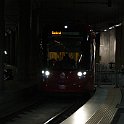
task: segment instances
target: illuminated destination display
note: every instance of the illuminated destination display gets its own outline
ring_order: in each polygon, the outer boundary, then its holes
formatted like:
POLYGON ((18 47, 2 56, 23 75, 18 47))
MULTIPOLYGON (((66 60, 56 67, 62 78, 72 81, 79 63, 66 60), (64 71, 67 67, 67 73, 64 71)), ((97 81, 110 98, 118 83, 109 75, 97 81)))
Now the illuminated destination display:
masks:
POLYGON ((55 35, 61 35, 61 31, 52 31, 52 34, 55 35))
POLYGON ((56 31, 52 31, 52 35, 71 35, 75 36, 82 35, 82 33, 80 32, 66 32, 56 31))

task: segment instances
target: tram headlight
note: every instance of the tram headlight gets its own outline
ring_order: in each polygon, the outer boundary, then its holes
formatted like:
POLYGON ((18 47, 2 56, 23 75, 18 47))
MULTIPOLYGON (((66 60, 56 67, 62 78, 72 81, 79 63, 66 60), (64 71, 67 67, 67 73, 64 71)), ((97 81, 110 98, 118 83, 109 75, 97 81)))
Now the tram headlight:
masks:
POLYGON ((77 74, 80 78, 83 74, 82 72, 78 72, 77 74))
POLYGON ((50 71, 46 70, 47 71, 42 70, 42 75, 48 78, 49 74, 50 76, 50 71))
POLYGON ((78 77, 86 76, 87 72, 86 71, 82 72, 81 71, 77 72, 77 74, 78 77))
POLYGON ((45 71, 45 75, 48 76, 50 75, 50 72, 49 71, 45 71))
POLYGON ((84 77, 87 73, 85 70, 83 73, 83 75, 84 77))
POLYGON ((44 72, 46 71, 42 70, 42 74, 46 73, 44 72))

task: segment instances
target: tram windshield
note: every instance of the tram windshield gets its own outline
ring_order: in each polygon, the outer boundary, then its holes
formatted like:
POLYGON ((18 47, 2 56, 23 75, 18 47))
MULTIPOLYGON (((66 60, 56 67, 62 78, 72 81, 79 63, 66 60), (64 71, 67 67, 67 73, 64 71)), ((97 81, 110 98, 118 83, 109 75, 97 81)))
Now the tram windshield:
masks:
POLYGON ((71 70, 78 69, 88 69, 90 68, 91 60, 91 53, 90 42, 87 38, 86 41, 81 34, 80 36, 76 31, 75 35, 74 33, 70 35, 66 34, 67 35, 52 35, 49 39, 47 46, 48 54, 48 67, 54 69, 67 69, 71 70))

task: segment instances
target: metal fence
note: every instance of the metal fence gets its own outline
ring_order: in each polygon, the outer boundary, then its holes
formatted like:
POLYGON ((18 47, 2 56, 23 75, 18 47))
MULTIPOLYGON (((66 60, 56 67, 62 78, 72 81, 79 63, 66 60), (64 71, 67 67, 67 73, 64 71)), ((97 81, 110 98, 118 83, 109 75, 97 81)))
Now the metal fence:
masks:
POLYGON ((100 64, 96 64, 96 68, 95 72, 96 70, 95 77, 95 83, 98 85, 107 85, 108 83, 108 85, 123 86, 124 84, 124 73, 120 70, 113 67, 114 68, 110 68, 109 63, 108 65, 100 64))

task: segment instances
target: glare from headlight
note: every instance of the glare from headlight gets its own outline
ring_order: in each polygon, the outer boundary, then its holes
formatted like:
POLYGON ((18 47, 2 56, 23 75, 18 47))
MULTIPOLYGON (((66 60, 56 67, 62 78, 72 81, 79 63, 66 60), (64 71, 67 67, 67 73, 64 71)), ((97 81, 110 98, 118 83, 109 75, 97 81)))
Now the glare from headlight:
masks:
POLYGON ((84 77, 87 73, 85 72, 83 72, 84 77))
POLYGON ((44 72, 46 71, 42 70, 42 74, 46 73, 44 72))
POLYGON ((82 72, 78 72, 77 74, 80 78, 82 76, 82 72))
POLYGON ((50 72, 49 71, 45 71, 45 75, 48 76, 50 75, 50 72))

